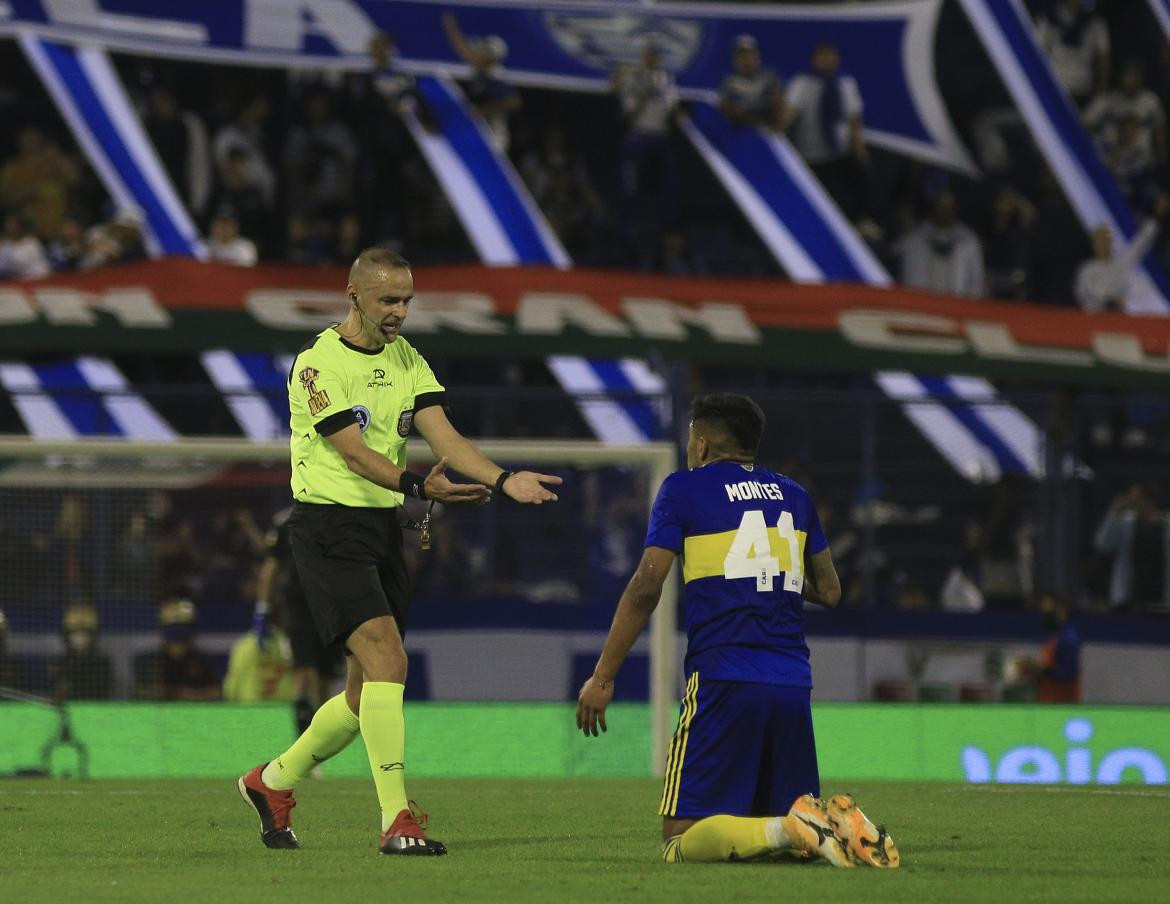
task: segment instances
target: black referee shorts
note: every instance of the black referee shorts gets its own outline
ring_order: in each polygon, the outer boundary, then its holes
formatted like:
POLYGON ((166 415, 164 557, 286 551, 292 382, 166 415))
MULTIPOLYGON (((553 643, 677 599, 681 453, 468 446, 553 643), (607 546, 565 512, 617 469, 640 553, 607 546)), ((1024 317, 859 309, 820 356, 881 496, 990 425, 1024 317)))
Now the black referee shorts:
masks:
POLYGON ((290 552, 290 558, 282 564, 283 581, 279 599, 282 626, 289 639, 294 669, 311 669, 324 678, 330 679, 336 675, 342 659, 341 650, 335 645, 328 645, 323 642, 314 621, 290 552))
POLYGON ((395 508, 361 508, 336 505, 318 505, 297 502, 288 520, 289 536, 298 575, 315 624, 322 640, 327 645, 345 641, 360 624, 374 618, 389 615, 395 617, 400 633, 404 634, 409 605, 409 584, 402 549, 402 536, 395 508))

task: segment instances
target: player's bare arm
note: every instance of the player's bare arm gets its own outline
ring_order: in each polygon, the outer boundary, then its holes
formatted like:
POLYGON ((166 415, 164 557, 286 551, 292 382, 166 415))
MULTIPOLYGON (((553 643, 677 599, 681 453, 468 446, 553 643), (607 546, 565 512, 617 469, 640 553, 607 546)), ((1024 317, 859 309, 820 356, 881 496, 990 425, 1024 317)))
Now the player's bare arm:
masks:
POLYGON ((827 547, 821 551, 808 557, 803 595, 806 600, 829 608, 836 607, 841 599, 841 585, 832 560, 830 549, 827 547))
MULTIPOLYGON (((380 486, 397 491, 401 489, 402 476, 405 472, 388 459, 365 444, 356 423, 325 437, 342 457, 351 471, 380 486)), ((442 457, 424 480, 423 485, 427 498, 449 504, 483 504, 490 499, 491 491, 487 486, 480 484, 455 484, 444 475, 448 462, 442 457)))
POLYGON ((663 586, 677 554, 673 551, 654 546, 645 548, 641 561, 621 597, 604 647, 593 674, 580 689, 577 713, 577 726, 586 735, 597 736, 599 727, 602 732, 606 731, 605 711, 613 696, 614 681, 620 668, 659 602, 663 586))
MULTIPOLYGON (((453 427, 441 406, 434 405, 415 413, 414 424, 437 457, 447 460, 454 470, 488 486, 493 486, 505 470, 485 456, 453 427)), ((559 497, 544 484, 557 485, 563 483, 560 477, 527 471, 520 471, 511 474, 505 481, 501 489, 508 498, 518 502, 535 504, 556 501, 559 497)))

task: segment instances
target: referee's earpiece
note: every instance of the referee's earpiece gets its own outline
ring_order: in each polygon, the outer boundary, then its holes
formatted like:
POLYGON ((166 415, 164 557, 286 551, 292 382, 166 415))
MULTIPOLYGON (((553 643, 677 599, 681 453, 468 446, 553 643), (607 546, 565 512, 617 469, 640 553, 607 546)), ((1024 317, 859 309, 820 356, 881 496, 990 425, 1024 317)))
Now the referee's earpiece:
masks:
POLYGON ((357 303, 357 297, 355 293, 351 293, 351 300, 352 304, 356 307, 357 303))

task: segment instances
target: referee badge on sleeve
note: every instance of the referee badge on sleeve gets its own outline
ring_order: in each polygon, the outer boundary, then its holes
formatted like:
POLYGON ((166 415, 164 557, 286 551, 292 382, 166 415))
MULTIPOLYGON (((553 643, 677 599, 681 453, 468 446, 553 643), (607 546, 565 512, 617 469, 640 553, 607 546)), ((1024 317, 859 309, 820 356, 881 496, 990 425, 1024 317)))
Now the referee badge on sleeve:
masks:
POLYGON ((411 408, 411 410, 406 410, 401 413, 397 422, 397 432, 400 437, 408 437, 413 420, 414 412, 411 408))

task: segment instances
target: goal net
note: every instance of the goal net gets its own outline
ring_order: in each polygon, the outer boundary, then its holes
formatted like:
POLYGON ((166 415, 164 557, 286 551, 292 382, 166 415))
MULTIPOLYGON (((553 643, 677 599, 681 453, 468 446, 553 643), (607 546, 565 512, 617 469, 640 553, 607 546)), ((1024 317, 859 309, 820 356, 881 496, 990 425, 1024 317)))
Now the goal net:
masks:
MULTIPOLYGON (((36 708, 36 738, 0 760, 0 773, 35 771, 51 759, 84 763, 84 753, 57 749, 73 739, 61 701, 150 701, 163 719, 159 701, 220 699, 231 650, 250 631, 269 630, 256 621, 257 586, 273 526, 290 503, 287 444, 205 439, 160 444, 94 440, 53 443, 13 437, 0 439, 0 705, 36 708), (206 692, 174 693, 166 649, 181 635, 211 668, 206 692)), ((418 530, 404 530, 404 547, 414 586, 407 646, 412 661, 407 697, 436 701, 570 701, 595 660, 621 590, 638 560, 649 507, 659 484, 676 467, 675 448, 666 442, 614 447, 590 441, 485 440, 476 445, 504 467, 540 468, 565 479, 558 504, 531 508, 503 502, 476 509, 435 507, 424 552, 418 530)), ((670 578, 648 636, 640 640, 619 683, 621 698, 650 702, 650 771, 660 775, 678 700, 677 577, 670 578)), ((422 473, 434 460, 424 443, 411 447, 409 466, 422 473)), ((265 699, 288 699, 288 684, 273 672, 265 699)), ((410 501, 402 520, 422 520, 427 504, 410 501)), ((269 615, 280 638, 279 605, 269 615)))

